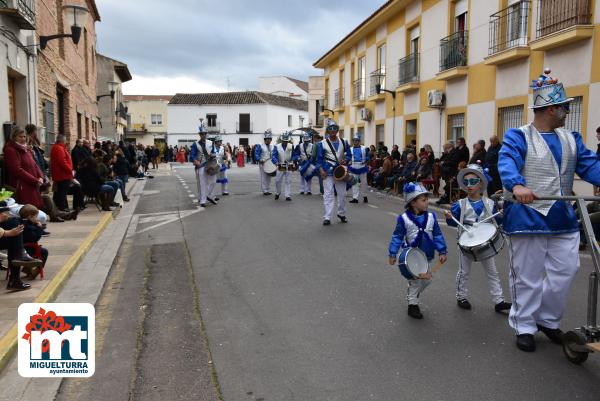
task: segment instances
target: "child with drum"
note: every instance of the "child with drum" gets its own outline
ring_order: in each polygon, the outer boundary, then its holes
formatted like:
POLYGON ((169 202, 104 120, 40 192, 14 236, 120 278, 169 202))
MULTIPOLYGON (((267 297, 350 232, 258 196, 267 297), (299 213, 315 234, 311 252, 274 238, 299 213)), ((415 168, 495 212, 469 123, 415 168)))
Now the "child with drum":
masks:
POLYGON ((404 187, 405 212, 398 217, 396 228, 392 235, 391 241, 389 245, 389 264, 394 266, 399 251, 402 250, 399 257, 399 267, 402 275, 408 279, 407 299, 408 303, 408 316, 417 319, 423 319, 419 306, 419 297, 424 290, 431 282, 432 276, 446 260, 447 247, 442 233, 434 213, 427 212, 430 194, 421 183, 407 183, 404 187), (434 258, 436 250, 439 254, 439 264, 431 270, 430 266, 434 258))
POLYGON ((499 216, 492 217, 497 214, 497 209, 494 201, 484 196, 488 183, 487 175, 479 164, 471 164, 458 172, 457 180, 461 188, 467 192, 467 198, 461 199, 453 203, 450 211, 445 212, 448 226, 458 227, 459 249, 459 263, 456 281, 456 289, 457 304, 461 309, 470 310, 472 306, 467 298, 468 292, 467 284, 472 262, 481 262, 487 276, 491 296, 495 306, 495 311, 501 313, 511 309, 511 303, 505 302, 501 285, 495 262, 495 256, 503 246, 504 240, 497 225, 502 223, 499 216), (466 228, 467 232, 462 228, 466 228))

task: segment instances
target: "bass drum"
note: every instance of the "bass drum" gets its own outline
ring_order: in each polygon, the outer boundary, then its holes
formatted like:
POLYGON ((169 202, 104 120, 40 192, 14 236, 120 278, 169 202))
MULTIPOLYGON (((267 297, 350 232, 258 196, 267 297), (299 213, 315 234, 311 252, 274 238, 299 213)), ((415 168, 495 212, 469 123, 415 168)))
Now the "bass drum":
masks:
POLYGON ((347 167, 343 165, 339 165, 333 169, 333 176, 334 180, 339 181, 351 182, 352 178, 350 174, 347 167))
POLYGON ((277 172, 277 167, 270 159, 266 161, 265 161, 263 165, 263 170, 268 176, 272 176, 272 177, 276 176, 277 172))

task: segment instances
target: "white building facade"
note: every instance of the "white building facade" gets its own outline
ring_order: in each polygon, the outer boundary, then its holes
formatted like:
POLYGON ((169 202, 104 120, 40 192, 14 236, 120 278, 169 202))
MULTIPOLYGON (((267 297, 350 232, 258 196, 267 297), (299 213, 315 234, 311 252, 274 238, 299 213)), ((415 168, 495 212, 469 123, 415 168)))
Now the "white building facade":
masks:
POLYGON ((258 143, 262 143, 264 130, 271 129, 274 135, 308 126, 308 102, 282 96, 278 96, 257 92, 227 92, 229 93, 185 94, 176 94, 167 107, 168 120, 167 135, 169 145, 189 145, 198 139, 198 129, 201 119, 211 135, 218 133, 223 136, 223 143, 228 143, 232 146, 246 145, 251 146, 258 143))
POLYGON ((271 76, 269 77, 259 77, 259 87, 258 91, 261 92, 281 96, 287 96, 303 100, 308 100, 308 82, 284 76, 271 76))

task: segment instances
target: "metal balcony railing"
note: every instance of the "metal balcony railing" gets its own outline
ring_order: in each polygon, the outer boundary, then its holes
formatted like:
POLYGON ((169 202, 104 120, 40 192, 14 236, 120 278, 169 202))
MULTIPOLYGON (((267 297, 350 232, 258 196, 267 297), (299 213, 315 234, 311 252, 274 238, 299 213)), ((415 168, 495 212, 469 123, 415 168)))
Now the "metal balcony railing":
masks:
POLYGON ((528 29, 528 22, 530 11, 531 0, 522 0, 490 16, 489 29, 489 45, 488 54, 492 55, 502 51, 508 49, 518 46, 526 46, 529 40, 528 29))
POLYGON ((8 15, 12 17, 19 28, 26 30, 36 30, 35 0, 0 0, 0 12, 8 15))
POLYGON ((468 31, 460 31, 440 40, 440 72, 453 68, 463 66, 467 66, 468 40, 468 31))
POLYGON ((352 85, 353 85, 353 101, 358 101, 365 100, 365 80, 361 78, 356 80, 355 80, 352 85))
POLYGON ((242 124, 239 123, 241 122, 237 122, 236 125, 236 133, 246 133, 244 134, 252 133, 253 131, 253 122, 242 124))
POLYGON ((381 89, 385 89, 386 87, 386 78, 385 69, 384 67, 374 71, 370 74, 370 89, 369 96, 373 96, 377 94, 376 89, 376 85, 379 84, 381 85, 381 89))
POLYGON ((398 79, 398 86, 400 86, 409 83, 419 82, 419 53, 413 53, 399 60, 398 71, 399 72, 398 79))
POLYGON ((537 9, 537 15, 536 36, 537 38, 577 25, 587 25, 591 24, 591 17, 592 13, 591 0, 538 0, 537 9))
POLYGON ((344 89, 342 86, 342 88, 334 90, 334 108, 340 108, 344 107, 344 89))

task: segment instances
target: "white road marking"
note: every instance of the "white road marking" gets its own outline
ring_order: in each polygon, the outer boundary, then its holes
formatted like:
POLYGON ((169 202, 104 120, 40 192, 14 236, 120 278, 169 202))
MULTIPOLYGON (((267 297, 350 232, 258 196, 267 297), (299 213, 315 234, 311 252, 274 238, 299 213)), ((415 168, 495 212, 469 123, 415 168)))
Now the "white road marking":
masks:
POLYGON ((196 196, 192 194, 189 195, 190 198, 194 198, 196 196))
POLYGON ((399 214, 392 212, 387 212, 388 215, 395 217, 399 217, 399 214))
POLYGON ((371 208, 377 209, 380 207, 370 204, 366 205, 371 208))

